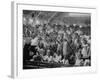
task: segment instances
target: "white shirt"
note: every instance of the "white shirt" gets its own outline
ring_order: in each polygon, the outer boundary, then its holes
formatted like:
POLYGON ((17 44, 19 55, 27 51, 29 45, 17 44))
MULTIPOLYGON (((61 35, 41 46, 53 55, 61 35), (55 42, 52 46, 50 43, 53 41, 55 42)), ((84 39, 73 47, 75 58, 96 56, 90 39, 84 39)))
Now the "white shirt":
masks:
POLYGON ((38 43, 38 37, 36 37, 36 38, 31 40, 31 45, 34 46, 32 45, 37 45, 38 43))
POLYGON ((63 44, 63 55, 66 55, 67 53, 67 44, 66 40, 63 44))

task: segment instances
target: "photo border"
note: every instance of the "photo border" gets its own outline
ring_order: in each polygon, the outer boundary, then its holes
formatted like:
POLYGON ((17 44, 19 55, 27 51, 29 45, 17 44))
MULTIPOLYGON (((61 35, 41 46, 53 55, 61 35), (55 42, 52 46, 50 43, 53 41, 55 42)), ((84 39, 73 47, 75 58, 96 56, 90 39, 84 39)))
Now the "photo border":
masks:
MULTIPOLYGON (((47 69, 49 68, 45 69, 40 69, 36 70, 38 69, 23 70, 23 67, 21 66, 22 64, 20 63, 24 61, 20 60, 23 59, 21 55, 20 57, 20 52, 22 48, 18 48, 23 44, 20 44, 22 39, 23 38, 18 36, 21 35, 22 35, 22 28, 21 30, 22 25, 21 26, 22 22, 22 17, 20 20, 19 17, 21 17, 22 13, 21 10, 26 8, 23 8, 21 9, 22 6, 27 6, 31 5, 32 7, 36 6, 47 7, 55 7, 55 8, 57 7, 63 9, 69 9, 67 8, 74 9, 78 9, 82 11, 83 9, 90 10, 91 16, 92 16, 91 19, 91 36, 95 38, 95 33, 93 33, 95 28, 92 26, 96 26, 96 22, 93 21, 96 21, 96 8, 89 7, 91 8, 83 7, 64 6, 48 5, 35 4, 31 4, 23 3, 13 2, 12 5, 13 3, 12 7, 13 6, 12 12, 13 16, 12 21, 13 25, 12 23, 12 45, 13 43, 12 48, 13 46, 12 51, 12 57, 11 55, 12 61, 12 66, 11 64, 12 68, 11 72, 12 77, 16 78, 19 77, 35 77, 47 75, 47 76, 52 75, 52 76, 57 75, 63 75, 75 73, 89 73, 96 72, 97 66, 97 59, 96 54, 95 52, 94 57, 91 58, 95 60, 91 60, 91 62, 92 66, 90 67, 72 67, 68 68, 70 67, 59 68, 47 69), (19 27, 20 25, 21 27, 19 27)), ((93 52, 94 52, 95 46, 91 46, 91 56, 93 52)), ((91 45, 94 45, 94 41, 95 41, 92 37, 91 39, 91 45)), ((41 7, 40 10, 42 9, 41 7)), ((49 9, 48 11, 50 11, 49 9)), ((86 12, 87 14, 87 11, 86 12)))

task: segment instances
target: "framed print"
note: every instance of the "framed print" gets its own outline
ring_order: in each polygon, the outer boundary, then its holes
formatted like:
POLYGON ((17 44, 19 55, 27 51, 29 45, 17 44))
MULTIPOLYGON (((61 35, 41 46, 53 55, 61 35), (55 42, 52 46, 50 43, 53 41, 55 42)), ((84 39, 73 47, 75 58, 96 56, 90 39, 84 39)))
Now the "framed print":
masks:
POLYGON ((95 72, 96 70, 96 54, 94 49, 95 49, 93 45, 95 44, 95 35, 94 31, 96 26, 96 8, 78 7, 66 5, 67 6, 51 5, 43 5, 27 3, 23 3, 13 2, 12 5, 12 72, 11 76, 15 78, 20 77, 29 77, 44 76, 49 75, 47 76, 58 75, 64 75, 72 73, 88 73, 95 72))

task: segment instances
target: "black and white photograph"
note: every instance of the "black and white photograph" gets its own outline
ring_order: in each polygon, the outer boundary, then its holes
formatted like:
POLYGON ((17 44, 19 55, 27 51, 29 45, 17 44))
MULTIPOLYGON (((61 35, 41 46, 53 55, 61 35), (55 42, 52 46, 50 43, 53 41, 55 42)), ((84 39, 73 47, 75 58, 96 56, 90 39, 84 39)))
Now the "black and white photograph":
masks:
POLYGON ((78 67, 91 66, 91 14, 89 13, 68 12, 47 11, 31 10, 30 10, 23 10, 23 49, 23 69, 36 69, 51 68, 70 67, 78 67))

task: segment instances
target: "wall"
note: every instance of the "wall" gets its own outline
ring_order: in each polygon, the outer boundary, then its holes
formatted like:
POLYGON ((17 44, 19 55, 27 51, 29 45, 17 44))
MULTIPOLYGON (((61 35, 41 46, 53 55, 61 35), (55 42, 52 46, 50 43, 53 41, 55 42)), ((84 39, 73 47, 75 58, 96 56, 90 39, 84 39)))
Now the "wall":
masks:
MULTIPOLYGON (((11 80, 10 75, 11 56, 11 0, 1 0, 0 5, 0 55, 1 53, 0 58, 0 80, 11 80)), ((99 66, 100 68, 100 64, 99 60, 100 62, 99 55, 100 57, 99 44, 100 37, 99 35, 100 31, 99 31, 100 29, 99 24, 100 26, 99 20, 100 22, 100 14, 99 16, 100 12, 100 1, 98 0, 29 0, 27 1, 32 1, 34 3, 41 4, 45 4, 64 5, 66 6, 68 4, 72 5, 87 6, 87 7, 90 6, 97 7, 98 11, 97 9, 98 14, 97 17, 98 22, 98 26, 94 26, 96 27, 95 30, 96 35, 97 33, 95 40, 96 38, 96 43, 97 45, 96 50, 98 51, 95 51, 99 53, 97 53, 98 59, 98 68, 97 73, 93 74, 75 74, 63 76, 47 77, 43 78, 45 77, 41 78, 34 78, 37 80, 48 80, 46 79, 50 80, 54 79, 61 80, 74 80, 72 79, 77 80, 98 80, 100 79, 99 75, 100 77, 100 71, 99 66)), ((31 79, 24 79, 27 80, 33 80, 31 79)), ((26 0, 21 0, 24 1, 26 0)))

